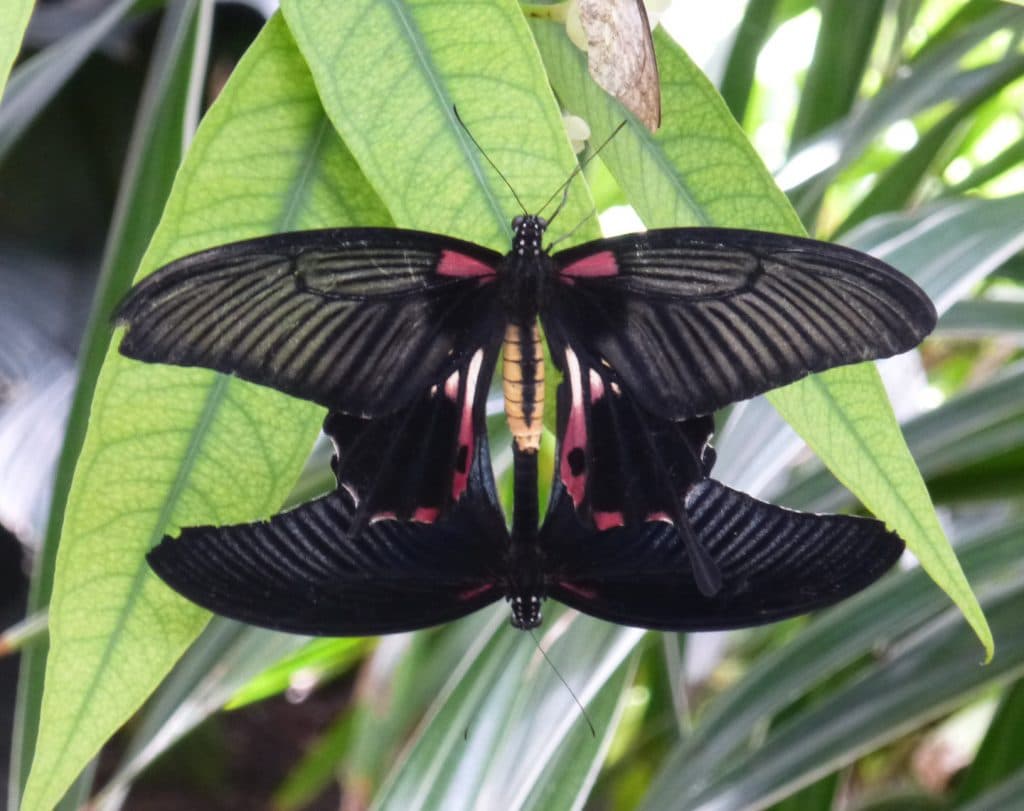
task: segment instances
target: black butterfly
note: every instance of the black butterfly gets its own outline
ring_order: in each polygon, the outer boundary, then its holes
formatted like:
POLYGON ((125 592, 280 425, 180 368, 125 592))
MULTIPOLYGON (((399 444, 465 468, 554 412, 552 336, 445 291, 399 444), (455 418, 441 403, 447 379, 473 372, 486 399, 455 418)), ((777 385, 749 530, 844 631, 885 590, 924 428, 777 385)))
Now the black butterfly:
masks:
MULTIPOLYGON (((896 354, 915 346, 935 325, 935 309, 919 287, 886 264, 852 249, 783 235, 731 229, 669 229, 600 240, 552 254, 541 245, 547 221, 531 214, 513 220, 513 249, 506 255, 446 236, 398 229, 343 229, 289 233, 218 247, 173 262, 134 287, 117 316, 128 328, 120 347, 123 354, 144 360, 212 368, 319 403, 329 410, 324 429, 336 445, 335 468, 342 491, 327 499, 349 544, 391 533, 410 538, 449 538, 466 525, 465 510, 478 514, 494 507, 485 485, 473 506, 458 510, 469 488, 472 464, 486 441, 481 414, 492 373, 502 348, 506 411, 514 439, 515 493, 510 548, 538 547, 548 556, 567 539, 551 537, 570 503, 595 552, 610 538, 635 555, 644 544, 660 550, 672 537, 688 552, 697 588, 706 597, 735 591, 726 580, 729 563, 716 557, 715 536, 701 538, 692 511, 709 500, 732 509, 734 499, 707 483, 706 415, 723 406, 831 367, 896 354), (536 478, 544 393, 544 365, 538 318, 563 381, 558 390, 557 502, 539 536, 536 478), (429 523, 451 514, 454 521, 432 532, 414 527, 363 530, 376 518, 429 523)), ((533 562, 493 570, 503 576, 547 578, 546 564, 533 562)), ((461 571, 446 554, 424 571, 461 571)), ((565 555, 581 572, 591 558, 581 549, 565 555)), ((506 546, 496 524, 485 536, 497 547, 506 546)))

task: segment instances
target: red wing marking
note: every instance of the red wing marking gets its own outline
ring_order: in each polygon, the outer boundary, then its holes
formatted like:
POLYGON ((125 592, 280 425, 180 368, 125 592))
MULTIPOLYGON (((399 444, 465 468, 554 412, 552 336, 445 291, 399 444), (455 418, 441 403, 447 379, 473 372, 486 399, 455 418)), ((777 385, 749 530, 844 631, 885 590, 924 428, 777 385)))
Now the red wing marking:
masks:
POLYGON ((644 521, 651 522, 659 521, 674 525, 674 521, 667 512, 661 511, 650 513, 644 521))
POLYGON ((569 378, 571 403, 561 449, 560 476, 574 502, 577 507, 583 502, 586 484, 585 451, 587 444, 587 430, 584 406, 581 370, 577 356, 571 349, 566 348, 566 368, 569 378))
MULTIPOLYGON (((452 484, 452 499, 457 502, 467 487, 469 469, 473 458, 474 444, 474 427, 473 413, 478 379, 483 357, 483 349, 476 352, 471 359, 468 367, 458 435, 458 444, 455 469, 452 484)), ((446 382, 446 392, 449 387, 446 382)))
POLYGON ((464 601, 468 601, 473 599, 492 590, 496 585, 492 583, 489 583, 471 588, 458 593, 458 599, 464 601))
POLYGON ((594 524, 598 530, 605 530, 624 525, 624 517, 622 512, 618 511, 594 511, 593 516, 594 524))
POLYGON ((592 278, 618 275, 618 266, 613 253, 609 251, 601 251, 573 262, 561 269, 560 276, 592 278))
POLYGON ((454 251, 443 250, 436 271, 439 275, 457 277, 495 277, 496 273, 492 266, 466 255, 454 251))
POLYGON ((596 592, 594 591, 566 581, 558 581, 559 585, 565 590, 585 599, 592 599, 596 597, 596 592))
POLYGON ((433 507, 420 507, 415 509, 412 518, 413 521, 423 523, 433 523, 438 517, 440 512, 439 508, 433 507))

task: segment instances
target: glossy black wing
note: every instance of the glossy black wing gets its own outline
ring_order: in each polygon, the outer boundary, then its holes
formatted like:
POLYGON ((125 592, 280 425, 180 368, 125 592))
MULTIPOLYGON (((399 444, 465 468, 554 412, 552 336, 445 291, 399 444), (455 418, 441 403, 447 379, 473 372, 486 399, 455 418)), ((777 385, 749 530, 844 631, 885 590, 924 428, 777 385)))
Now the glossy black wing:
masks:
POLYGON ((212 368, 351 414, 374 416, 395 411, 433 384, 442 381, 502 327, 493 285, 499 254, 478 246, 438 235, 392 229, 339 229, 288 233, 221 246, 174 261, 137 284, 119 308, 116 319, 129 327, 119 348, 127 356, 147 361, 212 368))
POLYGON ((353 531, 358 531, 365 521, 383 517, 432 523, 461 499, 469 484, 471 463, 486 443, 486 399, 500 343, 494 340, 491 345, 477 350, 443 382, 434 385, 397 412, 371 419, 331 411, 324 422, 324 431, 334 443, 336 453, 331 462, 339 485, 351 490, 360 506, 353 531))
POLYGON ((541 539, 548 562, 547 582, 550 596, 588 614, 620 624, 674 631, 718 630, 751 626, 791 617, 831 605, 866 587, 891 567, 903 551, 903 542, 875 519, 802 513, 763 503, 709 479, 691 489, 686 498, 686 511, 693 531, 721 571, 722 586, 714 597, 705 596, 697 586, 687 551, 672 526, 656 522, 593 533, 581 528, 568 497, 558 492, 541 539))
MULTIPOLYGON (((172 588, 196 603, 216 613, 256 625, 296 633, 331 636, 357 636, 409 631, 449 621, 477 610, 503 596, 500 575, 507 534, 487 470, 478 466, 468 496, 449 517, 435 524, 383 520, 372 523, 361 534, 348 531, 356 509, 351 495, 344 488, 263 522, 224 527, 185 528, 178 538, 166 538, 147 556, 151 568, 172 588)), ((477 459, 486 457, 486 448, 479 449, 477 459)))
POLYGON ((928 298, 911 280, 879 260, 845 247, 777 234, 727 229, 670 229, 606 239, 555 254, 559 283, 542 316, 547 333, 560 332, 585 363, 611 366, 646 409, 663 418, 682 419, 700 415, 831 367, 898 354, 916 345, 934 326, 937 314, 928 298))

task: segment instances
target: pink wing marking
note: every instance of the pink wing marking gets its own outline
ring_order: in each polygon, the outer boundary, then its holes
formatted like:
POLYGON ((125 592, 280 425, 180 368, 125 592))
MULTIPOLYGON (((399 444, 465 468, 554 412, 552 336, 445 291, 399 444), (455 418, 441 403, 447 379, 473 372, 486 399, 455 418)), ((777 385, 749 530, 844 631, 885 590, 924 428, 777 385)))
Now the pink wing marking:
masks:
POLYGON ((473 409, 476 388, 483 357, 483 350, 479 349, 472 357, 467 372, 466 386, 458 437, 457 464, 452 481, 452 497, 455 502, 459 499, 467 487, 469 468, 472 462, 474 438, 473 409))
POLYGON ((624 517, 622 512, 614 511, 595 511, 593 515, 594 523, 597 529, 601 531, 624 525, 624 517))
POLYGON ((373 524, 380 521, 398 520, 397 514, 393 511, 382 511, 375 514, 370 518, 369 524, 373 524))
POLYGON ((587 441, 587 430, 584 407, 581 370, 577 355, 570 349, 566 347, 566 369, 569 379, 571 398, 570 411, 562 443, 560 466, 561 478, 574 503, 578 507, 583 501, 586 483, 586 472, 585 468, 574 474, 569 458, 571 453, 577 451, 585 453, 587 441))
POLYGON ((602 251, 578 260, 562 268, 560 272, 560 276, 589 278, 613 276, 618 274, 618 266, 613 253, 609 251, 602 251))
POLYGON ((589 369, 589 379, 591 402, 596 402, 604 396, 605 392, 604 382, 599 375, 594 369, 589 369))
POLYGON ((496 273, 494 267, 464 254, 448 250, 442 250, 436 272, 440 275, 456 277, 494 277, 496 273))
POLYGON ((445 394, 448 399, 454 402, 458 399, 459 380, 460 374, 458 369, 449 376, 445 382, 444 387, 445 394))
POLYGON ((656 512, 653 512, 647 515, 644 521, 651 522, 659 521, 674 525, 674 521, 669 514, 663 511, 656 512))
POLYGON ((438 517, 440 512, 439 508, 433 507, 420 507, 415 509, 412 517, 412 521, 422 523, 433 523, 438 517))
POLYGON ((580 586, 566 581, 558 581, 561 587, 570 592, 586 599, 592 599, 597 596, 595 591, 580 586))
POLYGON ((496 585, 492 583, 488 583, 480 586, 478 586, 459 592, 457 596, 459 600, 468 601, 473 599, 492 590, 496 585))

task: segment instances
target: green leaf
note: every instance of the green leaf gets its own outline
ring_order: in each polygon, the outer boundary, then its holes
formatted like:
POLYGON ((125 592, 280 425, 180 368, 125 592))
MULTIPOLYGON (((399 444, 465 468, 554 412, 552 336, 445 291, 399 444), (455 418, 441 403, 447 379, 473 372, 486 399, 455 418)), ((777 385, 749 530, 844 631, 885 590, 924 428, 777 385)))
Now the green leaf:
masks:
MULTIPOLYGON (((655 37, 662 82, 663 127, 656 137, 629 125, 604 152, 604 159, 647 226, 710 224, 803 234, 799 221, 705 77, 671 41, 660 35, 655 37)), ((961 609, 991 658, 993 642, 984 617, 937 520, 928 492, 903 439, 875 367, 858 365, 832 370, 769 393, 767 397, 836 476, 873 512, 901 535, 929 573, 961 609)), ((570 109, 585 116, 596 132, 609 131, 625 113, 614 111, 600 91, 584 80, 582 60, 555 25, 537 21, 533 28, 556 90, 570 109)))
POLYGON ((1024 74, 1024 56, 1006 58, 990 75, 987 81, 965 98, 960 104, 932 126, 909 151, 887 169, 844 221, 839 230, 846 230, 876 214, 903 208, 914 198, 917 189, 927 174, 936 168, 942 151, 964 122, 987 100, 1024 74))
MULTIPOLYGON (((29 600, 30 610, 43 610, 49 605, 58 548, 69 489, 86 430, 95 384, 113 331, 109 315, 128 287, 159 219, 183 151, 189 99, 204 85, 205 60, 191 58, 191 52, 204 52, 205 43, 197 42, 197 2, 178 3, 167 12, 161 25, 133 131, 111 227, 108 234, 91 316, 80 344, 78 379, 55 476, 47 529, 36 562, 29 600)), ((9 804, 18 808, 20 793, 27 781, 38 728, 48 644, 46 640, 28 650, 21 660, 11 773, 19 777, 9 783, 9 804)))
POLYGON ((9 0, 0 10, 0 101, 3 97, 3 92, 11 69, 19 51, 33 8, 33 0, 9 0))
POLYGON ((310 683, 310 688, 345 672, 365 656, 370 648, 371 641, 365 638, 322 638, 311 640, 300 649, 284 657, 252 677, 236 691, 226 703, 225 709, 234 710, 255 702, 283 693, 293 685, 297 676, 310 683))
POLYGON ((795 122, 791 131, 791 142, 797 144, 847 115, 853 105, 870 57, 885 5, 884 0, 866 0, 853 4, 840 0, 825 0, 818 4, 821 14, 821 24, 815 46, 814 55, 803 85, 795 122))
POLYGON ((953 306, 939 321, 938 330, 941 334, 953 337, 980 339, 990 337, 1005 337, 1013 339, 1019 344, 1024 344, 1024 302, 977 299, 962 301, 953 306))
POLYGON ((750 0, 737 30, 720 85, 720 93, 738 123, 743 124, 753 87, 757 60, 762 48, 777 28, 778 21, 772 20, 776 16, 779 0, 750 0))
POLYGON ((666 761, 642 808, 653 809, 685 808, 689 811, 761 808, 958 705, 987 686, 1017 677, 1024 669, 1024 631, 1018 619, 1024 591, 1018 541, 1022 527, 1018 520, 995 533, 975 539, 962 547, 965 566, 977 582, 1000 646, 998 654, 988 667, 980 667, 972 653, 972 636, 919 570, 899 574, 822 615, 789 642, 759 660, 742 681, 704 714, 691 746, 681 747, 666 761), (860 660, 864 663, 855 676, 790 717, 752 747, 738 749, 751 739, 757 724, 766 722, 827 677, 860 660))
POLYGON ((1024 769, 1018 769, 1014 774, 1002 783, 966 804, 958 807, 961 811, 1021 811, 1024 807, 1024 769))
MULTIPOLYGON (((974 760, 960 780, 955 791, 955 805, 958 807, 978 798, 989 789, 997 788, 1001 782, 1012 776, 1021 766, 1020 754, 1024 745, 1024 681, 1019 681, 1008 689, 999 705, 974 760)), ((1017 780, 1024 780, 1024 772, 1017 780)))
MULTIPOLYGON (((521 212, 514 198, 454 116, 454 104, 470 132, 532 212, 557 189, 576 165, 558 111, 518 5, 508 0, 481 3, 438 0, 350 0, 344 3, 285 1, 281 8, 310 68, 326 111, 399 226, 450 234, 508 251, 511 217, 521 212)), ((562 220, 575 226, 592 211, 582 184, 575 184, 562 220)), ((580 240, 597 235, 591 222, 575 236, 580 240)))
MULTIPOLYGON (((208 615, 174 594, 149 573, 143 555, 168 531, 183 525, 234 523, 273 513, 288 494, 316 433, 321 410, 264 389, 204 371, 144 365, 123 358, 110 348, 97 385, 87 433, 66 510, 51 607, 51 645, 38 746, 22 809, 48 809, 103 742, 146 698, 207 621, 208 615)), ((387 224, 388 217, 327 122, 303 62, 280 20, 273 20, 250 50, 203 121, 142 265, 143 274, 176 257, 214 244, 283 230, 350 223, 387 224)))
POLYGON ((528 636, 507 631, 493 635, 484 651, 459 667, 435 707, 430 721, 411 744, 406 757, 396 765, 388 782, 370 807, 375 811, 470 807, 514 809, 537 808, 578 808, 588 791, 593 767, 601 761, 631 666, 631 653, 644 632, 618 627, 566 611, 546 623, 546 632, 538 642, 584 706, 593 708, 599 736, 594 738, 565 687, 528 636))
MULTIPOLYGON (((135 5, 136 0, 116 0, 92 20, 73 34, 64 38, 28 59, 15 70, 0 107, 0 162, 38 114, 57 93, 85 60, 135 5)), ((0 66, 8 67, 0 60, 0 66)), ((3 5, 11 5, 8 0, 3 5)))

